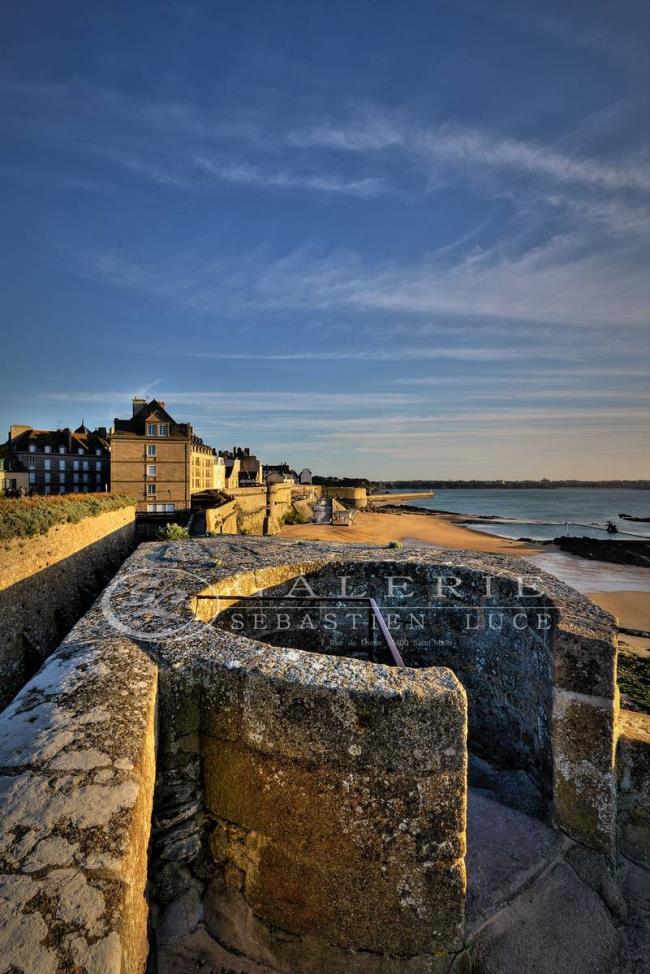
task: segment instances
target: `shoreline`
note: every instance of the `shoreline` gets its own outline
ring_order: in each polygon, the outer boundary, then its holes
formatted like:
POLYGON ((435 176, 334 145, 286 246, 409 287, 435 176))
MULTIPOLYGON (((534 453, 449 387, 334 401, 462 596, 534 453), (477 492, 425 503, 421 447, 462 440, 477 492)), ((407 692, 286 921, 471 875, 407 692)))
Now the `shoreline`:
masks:
MULTIPOLYGON (((412 511, 359 511, 350 527, 315 523, 284 525, 279 536, 293 539, 388 545, 391 541, 429 545, 442 548, 527 557, 562 552, 556 545, 546 542, 538 543, 505 538, 465 526, 468 516, 441 512, 432 512, 421 509, 416 513, 412 511)), ((584 594, 618 619, 619 625, 630 628, 650 630, 650 597, 647 591, 599 588, 596 579, 592 579, 594 583, 584 594)), ((623 636, 622 640, 640 654, 645 655, 650 649, 650 640, 631 636, 623 636)), ((603 574, 615 574, 622 566, 612 563, 592 561, 593 566, 603 565, 603 574)))

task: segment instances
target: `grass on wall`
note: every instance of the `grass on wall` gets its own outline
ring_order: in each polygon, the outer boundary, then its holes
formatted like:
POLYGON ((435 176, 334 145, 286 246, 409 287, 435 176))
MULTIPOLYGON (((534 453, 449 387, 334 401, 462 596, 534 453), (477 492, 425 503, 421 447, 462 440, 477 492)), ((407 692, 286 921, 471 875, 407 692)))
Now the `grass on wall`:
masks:
POLYGON ((124 495, 82 493, 15 499, 0 498, 0 541, 45 534, 52 527, 57 524, 76 523, 83 519, 135 505, 135 499, 124 495))

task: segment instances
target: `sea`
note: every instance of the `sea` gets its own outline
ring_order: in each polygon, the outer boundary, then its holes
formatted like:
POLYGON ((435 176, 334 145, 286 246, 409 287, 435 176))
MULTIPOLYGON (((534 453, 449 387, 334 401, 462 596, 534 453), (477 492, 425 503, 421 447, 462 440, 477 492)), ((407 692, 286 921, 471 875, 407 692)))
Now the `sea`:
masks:
POLYGON ((492 516, 494 521, 465 525, 503 537, 548 540, 565 535, 622 540, 635 538, 650 539, 650 522, 634 522, 621 517, 622 513, 636 517, 650 518, 650 490, 602 488, 502 489, 436 489, 433 497, 409 500, 408 505, 469 515, 492 516), (619 535, 607 533, 607 525, 611 521, 616 527, 619 535))
MULTIPOLYGON (((633 522, 620 516, 626 514, 636 517, 650 517, 650 490, 639 489, 589 488, 520 489, 487 489, 437 489, 432 497, 409 500, 407 505, 468 515, 493 516, 495 521, 469 522, 463 526, 504 537, 549 540, 562 535, 585 536, 615 540, 650 539, 650 522, 633 522), (606 529, 610 520, 617 528, 617 534, 611 534, 606 529)), ((580 591, 650 591, 650 569, 582 559, 563 552, 553 551, 526 558, 534 565, 554 575, 580 591)))

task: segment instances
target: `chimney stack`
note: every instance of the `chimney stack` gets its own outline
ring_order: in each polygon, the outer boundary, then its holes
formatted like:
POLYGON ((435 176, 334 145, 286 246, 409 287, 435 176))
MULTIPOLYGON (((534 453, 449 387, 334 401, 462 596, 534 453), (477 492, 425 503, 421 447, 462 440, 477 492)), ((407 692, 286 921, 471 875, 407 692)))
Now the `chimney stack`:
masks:
POLYGON ((132 400, 132 416, 135 416, 144 405, 146 405, 146 400, 142 398, 134 397, 132 400))

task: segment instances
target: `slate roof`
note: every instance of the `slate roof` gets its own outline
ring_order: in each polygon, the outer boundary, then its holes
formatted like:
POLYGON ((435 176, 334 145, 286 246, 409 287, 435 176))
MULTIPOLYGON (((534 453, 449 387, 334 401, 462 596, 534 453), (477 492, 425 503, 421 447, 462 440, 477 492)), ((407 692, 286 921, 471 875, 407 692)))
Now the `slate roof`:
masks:
POLYGON ((91 432, 85 427, 80 427, 74 431, 67 429, 54 430, 28 429, 18 434, 2 445, 8 454, 24 453, 29 452, 30 445, 35 445, 37 452, 43 452, 45 446, 49 446, 53 453, 59 453, 60 447, 64 447, 64 452, 78 454, 78 449, 83 449, 87 453, 95 455, 96 449, 100 449, 104 455, 109 453, 109 442, 107 437, 100 434, 97 430, 91 432))

